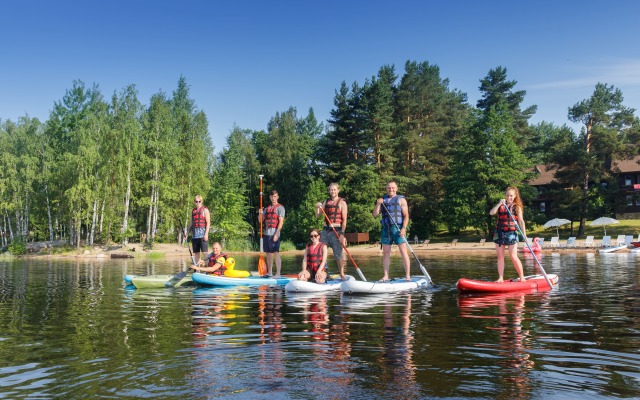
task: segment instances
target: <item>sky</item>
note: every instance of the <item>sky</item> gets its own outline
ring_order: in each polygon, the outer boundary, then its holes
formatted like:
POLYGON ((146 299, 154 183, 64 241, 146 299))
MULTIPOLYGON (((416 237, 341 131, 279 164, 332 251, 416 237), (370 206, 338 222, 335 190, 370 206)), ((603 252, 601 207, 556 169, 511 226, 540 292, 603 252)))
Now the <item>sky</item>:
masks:
POLYGON ((479 83, 493 67, 506 67, 508 80, 518 81, 514 90, 526 90, 523 108, 537 104, 537 113, 529 120, 533 123, 544 121, 581 129, 566 118, 568 108, 591 96, 598 82, 612 85, 623 92, 625 106, 640 110, 640 0, 596 1, 592 0, 486 1, 401 1, 301 1, 170 1, 156 0, 68 1, 1 0, 0 35, 0 120, 15 120, 26 115, 46 121, 56 101, 60 101, 76 79, 90 87, 96 83, 106 99, 135 83, 141 103, 148 105, 151 96, 161 91, 169 95, 176 89, 179 78, 184 75, 197 108, 207 114, 210 134, 217 152, 226 146, 226 138, 234 127, 263 131, 274 114, 296 107, 299 117, 305 117, 311 107, 320 122, 330 118, 334 95, 342 82, 363 84, 383 66, 394 65, 398 76, 403 74, 406 61, 427 62, 440 68, 441 78, 449 80, 449 88, 466 93, 471 106, 480 98, 479 83))

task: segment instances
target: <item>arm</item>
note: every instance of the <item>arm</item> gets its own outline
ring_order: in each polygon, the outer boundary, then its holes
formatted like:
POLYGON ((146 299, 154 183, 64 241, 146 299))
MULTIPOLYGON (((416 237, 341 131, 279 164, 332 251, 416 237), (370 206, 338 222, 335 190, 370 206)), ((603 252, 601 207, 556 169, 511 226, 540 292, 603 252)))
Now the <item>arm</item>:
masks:
POLYGON ((493 216, 494 215, 497 213, 501 205, 505 203, 505 201, 506 200, 502 199, 490 210, 489 215, 493 216))
POLYGON ((523 211, 521 207, 518 207, 517 210, 517 215, 518 223, 519 225, 525 240, 527 239, 526 230, 525 221, 523 217, 523 211))
POLYGON ((304 255, 303 256, 302 267, 302 271, 301 273, 307 270, 307 248, 305 247, 304 255))
POLYGON ((376 204, 372 213, 373 217, 378 217, 380 214, 381 205, 383 202, 383 198, 379 198, 376 202, 376 204))
POLYGON ((210 267, 204 266, 204 265, 208 264, 208 260, 210 259, 211 255, 206 258, 207 261, 206 264, 204 260, 200 260, 196 266, 192 266, 190 267, 196 271, 212 273, 219 269, 224 263, 225 261, 224 257, 219 257, 214 265, 210 267))
POLYGON ((205 208, 203 214, 204 214, 206 226, 205 231, 203 238, 204 241, 208 241, 208 235, 210 228, 210 213, 208 209, 209 208, 205 208))
POLYGON ((276 231, 273 236, 273 242, 277 241, 280 235, 283 226, 284 220, 285 211, 283 206, 281 206, 278 211, 278 224, 276 230, 276 231), (280 214, 279 210, 282 210, 280 214))
POLYGON ((400 236, 402 237, 406 237, 407 225, 408 227, 409 222, 409 218, 408 205, 405 198, 401 198, 400 201, 401 210, 403 217, 403 223, 400 230, 400 236))
POLYGON ((325 245, 323 245, 323 253, 322 258, 321 267, 324 267, 327 263, 327 255, 328 251, 327 250, 327 246, 325 245))
POLYGON ((326 201, 322 203, 318 202, 316 204, 316 208, 315 213, 316 217, 320 217, 322 214, 322 210, 324 209, 326 201))

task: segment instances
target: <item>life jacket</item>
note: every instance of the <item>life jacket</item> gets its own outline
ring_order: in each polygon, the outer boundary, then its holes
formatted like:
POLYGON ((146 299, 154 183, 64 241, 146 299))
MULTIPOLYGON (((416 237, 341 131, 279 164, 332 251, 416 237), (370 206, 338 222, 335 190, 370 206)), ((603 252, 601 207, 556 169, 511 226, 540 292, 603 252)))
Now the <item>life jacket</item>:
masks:
POLYGON ((277 208, 281 206, 280 204, 274 204, 276 205, 271 205, 266 208, 265 215, 265 221, 267 228, 277 228, 279 224, 279 217, 276 212, 277 208))
MULTIPOLYGON (((334 202, 329 197, 325 203, 325 210, 328 218, 332 226, 335 225, 341 225, 343 220, 342 217, 342 213, 339 207, 340 202, 344 200, 340 197, 334 202)), ((325 220, 325 226, 327 223, 325 220)))
MULTIPOLYGON (((226 259, 227 257, 226 253, 221 253, 214 256, 213 254, 209 257, 208 262, 208 266, 211 267, 215 266, 217 262, 217 260, 221 258, 221 257, 226 259)), ((227 268, 224 262, 222 262, 220 267, 215 271, 211 274, 216 275, 223 275, 227 268)))
POLYGON ((387 194, 383 198, 383 206, 381 210, 382 215, 381 224, 393 226, 395 222, 400 227, 402 226, 404 219, 402 212, 402 208, 400 204, 400 199, 405 197, 401 195, 397 195, 390 199, 387 194))
POLYGON ((517 219, 518 218, 514 211, 514 205, 510 206, 511 215, 513 215, 513 220, 507 210, 504 204, 499 207, 498 212, 498 218, 496 230, 497 229, 505 232, 510 231, 517 231, 516 223, 517 219))
POLYGON ((309 270, 312 276, 314 276, 321 266, 323 255, 323 250, 326 245, 320 241, 314 250, 313 243, 307 245, 306 252, 307 269, 309 270))
POLYGON ((206 226, 206 220, 204 216, 204 210, 208 208, 204 207, 206 206, 202 206, 198 208, 193 208, 192 213, 192 217, 193 227, 196 228, 205 228, 206 226))

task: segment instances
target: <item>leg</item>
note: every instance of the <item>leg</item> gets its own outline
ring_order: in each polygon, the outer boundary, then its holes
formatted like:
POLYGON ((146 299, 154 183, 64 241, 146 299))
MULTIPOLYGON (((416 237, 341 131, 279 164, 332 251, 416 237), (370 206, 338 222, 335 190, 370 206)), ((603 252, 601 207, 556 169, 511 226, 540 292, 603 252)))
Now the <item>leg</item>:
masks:
POLYGON ((343 281, 346 280, 345 271, 345 262, 346 264, 344 257, 341 258, 336 260, 339 268, 339 272, 340 276, 343 281))
POLYGON ((508 247, 508 251, 512 262, 518 274, 521 281, 525 281, 522 264, 517 254, 517 244, 513 244, 515 245, 509 245, 508 247))
POLYGON ((281 258, 279 252, 278 252, 273 253, 273 254, 275 258, 276 269, 276 273, 275 277, 278 278, 281 276, 281 258))
POLYGON ((268 274, 269 276, 273 276, 273 253, 266 253, 266 261, 268 270, 268 274))
POLYGON ((383 275, 382 280, 389 280, 389 270, 390 262, 391 244, 384 244, 382 245, 383 249, 383 271, 384 271, 383 275))
POLYGON ((498 270, 498 274, 499 276, 497 281, 495 282, 503 282, 504 278, 503 279, 504 271, 504 246, 500 245, 496 243, 496 250, 498 258, 497 265, 498 270))
POLYGON ((401 255, 403 264, 405 269, 406 280, 409 281, 411 280, 410 271, 410 260, 408 252, 407 244, 403 242, 403 243, 398 244, 398 248, 401 255))

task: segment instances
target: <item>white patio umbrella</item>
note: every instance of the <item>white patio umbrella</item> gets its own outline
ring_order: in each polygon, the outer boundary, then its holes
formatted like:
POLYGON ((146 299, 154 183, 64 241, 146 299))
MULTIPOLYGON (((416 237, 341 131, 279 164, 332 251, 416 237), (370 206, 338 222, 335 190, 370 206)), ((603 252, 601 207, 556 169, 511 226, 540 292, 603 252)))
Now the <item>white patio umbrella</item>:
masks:
POLYGON ((600 217, 590 223, 590 226, 603 226, 604 230, 604 234, 606 237, 606 225, 614 224, 619 223, 619 221, 613 218, 607 217, 600 217))
POLYGON ((543 225, 544 228, 555 227, 556 227, 557 235, 559 238, 559 232, 558 227, 566 224, 571 223, 571 221, 566 219, 556 218, 553 219, 548 221, 543 225))

